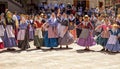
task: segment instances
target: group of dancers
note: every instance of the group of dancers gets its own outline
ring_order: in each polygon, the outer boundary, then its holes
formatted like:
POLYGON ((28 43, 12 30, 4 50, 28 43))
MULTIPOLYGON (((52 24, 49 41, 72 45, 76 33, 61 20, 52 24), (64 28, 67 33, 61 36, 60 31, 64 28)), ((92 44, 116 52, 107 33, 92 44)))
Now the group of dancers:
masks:
POLYGON ((119 52, 120 52, 120 16, 119 14, 115 20, 114 18, 112 22, 108 16, 102 14, 98 16, 92 15, 94 16, 89 17, 88 15, 80 16, 76 16, 72 14, 66 14, 65 12, 61 14, 59 10, 57 14, 53 12, 52 12, 50 17, 43 13, 32 16, 34 15, 31 15, 21 14, 19 18, 17 16, 15 13, 12 13, 9 11, 6 12, 1 14, 0 19, 0 49, 4 49, 5 48, 9 51, 15 51, 15 48, 13 47, 17 47, 21 49, 21 50, 25 50, 29 48, 30 48, 30 46, 29 42, 32 41, 34 42, 34 47, 35 45, 37 49, 41 49, 44 45, 44 47, 49 47, 50 49, 54 49, 54 47, 56 47, 60 46, 61 49, 63 45, 65 45, 67 49, 68 48, 70 44, 75 43, 80 46, 86 47, 83 49, 88 51, 91 49, 88 47, 94 46, 97 44, 102 46, 103 47, 102 51, 119 52))

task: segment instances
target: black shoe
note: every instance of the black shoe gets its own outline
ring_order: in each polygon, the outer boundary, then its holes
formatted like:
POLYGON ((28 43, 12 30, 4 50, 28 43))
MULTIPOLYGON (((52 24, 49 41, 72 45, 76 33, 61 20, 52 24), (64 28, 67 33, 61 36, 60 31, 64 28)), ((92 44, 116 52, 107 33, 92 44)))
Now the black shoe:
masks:
POLYGON ((101 51, 105 51, 105 48, 104 48, 102 49, 101 50, 101 51))
POLYGON ((62 49, 62 46, 60 46, 60 49, 62 49))
POLYGON ((68 50, 68 45, 66 47, 68 50))
POLYGON ((12 48, 11 51, 15 51, 17 49, 12 48))
POLYGON ((41 49, 41 47, 36 47, 36 49, 41 49))
POLYGON ((51 47, 50 50, 51 48, 51 50, 55 48, 51 47))
POLYGON ((8 48, 7 47, 7 51, 10 51, 12 49, 8 48))

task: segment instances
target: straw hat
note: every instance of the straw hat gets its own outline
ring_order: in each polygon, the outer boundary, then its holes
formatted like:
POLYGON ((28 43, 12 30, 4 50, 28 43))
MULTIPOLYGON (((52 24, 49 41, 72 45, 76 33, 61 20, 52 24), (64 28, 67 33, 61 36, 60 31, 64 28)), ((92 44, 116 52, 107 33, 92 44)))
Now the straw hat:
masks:
POLYGON ((89 16, 87 15, 86 14, 83 18, 83 19, 88 18, 89 20, 89 16))
POLYGON ((113 24, 112 27, 115 28, 120 28, 120 26, 116 24, 113 24))

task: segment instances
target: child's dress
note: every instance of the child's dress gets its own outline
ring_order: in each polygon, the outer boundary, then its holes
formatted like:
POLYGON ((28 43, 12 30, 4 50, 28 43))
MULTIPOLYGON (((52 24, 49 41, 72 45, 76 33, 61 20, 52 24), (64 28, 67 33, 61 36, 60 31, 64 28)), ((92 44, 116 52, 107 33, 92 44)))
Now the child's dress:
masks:
POLYGON ((120 44, 117 37, 118 37, 120 33, 119 32, 118 30, 110 30, 111 35, 110 36, 107 43, 105 48, 109 51, 114 52, 120 52, 120 44))

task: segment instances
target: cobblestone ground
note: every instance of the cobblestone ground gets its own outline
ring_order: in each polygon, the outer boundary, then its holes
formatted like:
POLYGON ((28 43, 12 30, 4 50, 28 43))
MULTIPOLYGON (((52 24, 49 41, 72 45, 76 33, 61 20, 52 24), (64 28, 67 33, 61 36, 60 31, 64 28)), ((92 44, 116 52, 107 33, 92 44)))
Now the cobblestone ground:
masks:
POLYGON ((77 44, 72 44, 69 49, 64 49, 66 48, 61 49, 57 48, 53 50, 51 50, 44 48, 41 50, 36 50, 34 46, 32 46, 33 44, 31 41, 30 45, 31 43, 31 49, 30 49, 26 51, 19 51, 19 48, 18 51, 14 52, 10 52, 2 51, 0 49, 0 69, 120 69, 120 53, 110 53, 102 52, 98 51, 102 48, 99 46, 97 46, 91 47, 91 51, 87 52, 88 51, 83 51, 84 48, 76 45, 77 44))

